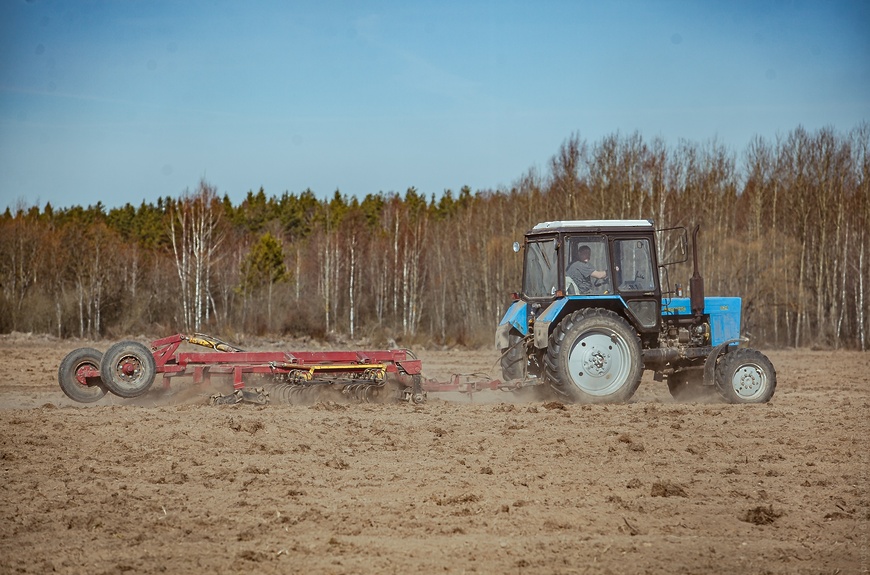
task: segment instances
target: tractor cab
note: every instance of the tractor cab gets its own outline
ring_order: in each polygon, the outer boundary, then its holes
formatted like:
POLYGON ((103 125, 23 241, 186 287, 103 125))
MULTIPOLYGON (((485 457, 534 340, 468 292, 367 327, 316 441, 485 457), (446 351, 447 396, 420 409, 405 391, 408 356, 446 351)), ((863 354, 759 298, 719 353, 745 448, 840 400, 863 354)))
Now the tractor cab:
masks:
POLYGON ((658 281, 653 224, 646 220, 577 220, 540 223, 526 234, 523 281, 523 288, 519 298, 528 303, 532 316, 540 316, 546 310, 560 317, 582 307, 598 306, 610 309, 628 318, 639 331, 657 332, 661 292, 658 281))

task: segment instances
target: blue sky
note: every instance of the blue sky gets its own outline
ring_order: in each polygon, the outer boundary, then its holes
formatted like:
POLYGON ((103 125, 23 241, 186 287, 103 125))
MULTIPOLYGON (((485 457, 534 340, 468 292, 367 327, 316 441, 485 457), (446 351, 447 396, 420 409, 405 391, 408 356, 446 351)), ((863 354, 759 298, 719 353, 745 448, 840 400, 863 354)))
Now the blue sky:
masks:
POLYGON ((771 140, 801 125, 812 131, 827 125, 845 133, 870 117, 870 2, 514 1, 204 1, 96 1, 0 0, 0 211, 8 206, 135 205, 195 188, 202 177, 238 203, 248 191, 263 187, 268 195, 312 189, 319 198, 338 190, 351 195, 405 190, 412 185, 428 196, 468 185, 474 190, 508 186, 533 166, 545 173, 548 160, 573 132, 592 143, 609 134, 640 132, 646 140, 661 136, 666 142, 719 140, 740 155, 755 134, 771 140))

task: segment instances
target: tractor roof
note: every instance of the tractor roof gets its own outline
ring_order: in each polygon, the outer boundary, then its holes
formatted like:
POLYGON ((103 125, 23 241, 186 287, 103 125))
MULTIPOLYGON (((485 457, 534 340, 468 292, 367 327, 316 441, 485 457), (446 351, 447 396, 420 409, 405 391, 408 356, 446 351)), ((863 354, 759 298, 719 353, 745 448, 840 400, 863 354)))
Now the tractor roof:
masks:
POLYGON ((605 228, 611 230, 621 228, 630 228, 635 229, 639 228, 652 229, 654 225, 652 220, 565 220, 561 221, 542 222, 534 226, 533 230, 563 229, 574 229, 590 231, 605 228))

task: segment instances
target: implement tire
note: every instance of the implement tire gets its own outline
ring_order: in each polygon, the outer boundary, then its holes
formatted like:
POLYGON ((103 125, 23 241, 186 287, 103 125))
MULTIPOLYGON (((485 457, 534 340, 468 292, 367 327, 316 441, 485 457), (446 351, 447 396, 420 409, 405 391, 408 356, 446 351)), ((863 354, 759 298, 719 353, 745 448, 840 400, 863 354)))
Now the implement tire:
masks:
POLYGON ((640 342, 635 330, 620 316, 608 310, 597 308, 577 310, 565 318, 556 327, 550 337, 545 363, 549 383, 556 391, 574 401, 585 403, 615 403, 624 402, 631 398, 639 385, 643 370, 640 342))
POLYGON ((100 366, 101 377, 106 387, 114 394, 124 398, 131 398, 141 396, 149 390, 155 379, 156 373, 156 364, 153 354, 145 345, 132 341, 122 341, 111 346, 103 356, 100 366))
POLYGON ((58 371, 58 379, 61 389, 70 399, 82 403, 91 403, 97 401, 106 395, 107 391, 99 375, 102 353, 98 350, 91 348, 80 348, 72 351, 61 361, 58 371))
POLYGON ((776 383, 776 372, 770 360, 763 354, 757 350, 746 348, 739 348, 722 356, 716 367, 715 385, 721 396, 729 403, 735 404, 754 403, 766 403, 771 399, 775 391, 776 383))

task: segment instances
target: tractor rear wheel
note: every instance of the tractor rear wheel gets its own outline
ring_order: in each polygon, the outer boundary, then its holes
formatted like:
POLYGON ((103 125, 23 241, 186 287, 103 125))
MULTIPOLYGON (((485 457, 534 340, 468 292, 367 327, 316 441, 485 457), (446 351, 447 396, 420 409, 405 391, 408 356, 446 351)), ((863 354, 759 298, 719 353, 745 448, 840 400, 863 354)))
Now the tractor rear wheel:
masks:
POLYGON ((89 403, 97 401, 106 395, 107 390, 100 378, 100 365, 103 353, 93 348, 80 348, 72 351, 61 361, 58 371, 58 379, 61 389, 70 399, 82 403, 89 403))
POLYGON ((527 362, 525 346, 522 342, 523 337, 519 332, 512 330, 509 334, 509 347, 501 350, 502 354, 500 361, 504 381, 521 380, 526 377, 527 366, 527 362))
POLYGON ((776 372, 770 360, 763 354, 757 350, 745 348, 740 348, 724 355, 717 364, 715 383, 720 394, 727 402, 735 404, 742 403, 765 403, 769 401, 774 393, 776 385, 776 372))
POLYGON ((156 373, 156 364, 153 354, 145 345, 132 341, 122 341, 111 346, 103 356, 100 366, 100 371, 103 382, 112 393, 124 398, 131 398, 140 396, 148 391, 155 379, 156 373))
POLYGON ((546 359, 547 375, 552 387, 572 400, 584 403, 605 403, 624 402, 631 398, 639 385, 643 369, 640 341, 634 329, 620 316, 608 310, 593 308, 576 311, 563 319, 550 336, 546 359))

